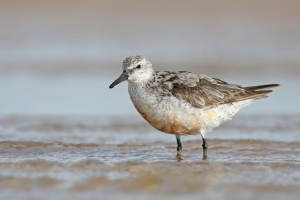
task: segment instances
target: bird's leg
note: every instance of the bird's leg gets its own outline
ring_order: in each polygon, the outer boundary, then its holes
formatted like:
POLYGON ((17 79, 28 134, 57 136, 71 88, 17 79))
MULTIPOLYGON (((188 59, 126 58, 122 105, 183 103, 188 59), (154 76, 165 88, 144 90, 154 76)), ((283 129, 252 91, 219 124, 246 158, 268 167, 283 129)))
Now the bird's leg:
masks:
POLYGON ((182 150, 182 145, 180 140, 180 136, 178 135, 176 135, 177 145, 177 155, 180 155, 182 150))
POLYGON ((201 133, 203 142, 202 146, 203 148, 203 160, 206 160, 207 159, 207 155, 208 143, 206 141, 205 135, 204 137, 201 133))

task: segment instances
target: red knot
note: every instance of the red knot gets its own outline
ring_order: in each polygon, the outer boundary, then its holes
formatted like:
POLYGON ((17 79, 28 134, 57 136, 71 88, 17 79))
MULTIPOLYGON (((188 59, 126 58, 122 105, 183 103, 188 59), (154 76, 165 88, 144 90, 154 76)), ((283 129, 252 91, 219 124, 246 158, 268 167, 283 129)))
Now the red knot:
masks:
POLYGON ((116 85, 124 81, 128 80, 128 89, 130 97, 136 109, 147 122, 155 128, 162 132, 172 134, 176 136, 177 144, 177 156, 181 155, 182 148, 180 136, 201 134, 203 142, 203 159, 207 159, 207 151, 208 145, 205 134, 222 123, 229 120, 243 107, 248 105, 254 100, 267 97, 267 94, 273 91, 267 89, 279 86, 278 84, 273 84, 253 86, 243 86, 235 84, 231 84, 216 78, 212 78, 205 75, 184 71, 173 72, 167 71, 154 71, 151 62, 141 55, 133 55, 126 58, 123 62, 122 68, 123 72, 108 88, 112 88, 116 85))

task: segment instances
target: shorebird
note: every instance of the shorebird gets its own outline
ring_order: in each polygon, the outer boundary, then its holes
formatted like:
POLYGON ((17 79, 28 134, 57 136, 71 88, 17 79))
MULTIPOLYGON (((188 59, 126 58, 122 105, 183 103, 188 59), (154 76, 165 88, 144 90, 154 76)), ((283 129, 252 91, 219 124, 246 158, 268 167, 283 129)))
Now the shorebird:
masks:
POLYGON ((219 79, 200 74, 184 71, 173 72, 167 71, 154 71, 151 62, 141 55, 133 55, 126 58, 123 62, 122 68, 123 72, 108 88, 112 88, 123 81, 128 81, 128 91, 133 104, 142 117, 152 126, 162 132, 175 135, 177 143, 177 156, 181 156, 182 146, 180 136, 201 134, 203 142, 203 159, 207 159, 207 153, 208 145, 205 134, 222 123, 229 120, 243 107, 247 106, 254 100, 267 97, 268 93, 273 91, 265 89, 280 86, 277 84, 273 84, 253 86, 243 86, 235 84, 230 84, 219 79))

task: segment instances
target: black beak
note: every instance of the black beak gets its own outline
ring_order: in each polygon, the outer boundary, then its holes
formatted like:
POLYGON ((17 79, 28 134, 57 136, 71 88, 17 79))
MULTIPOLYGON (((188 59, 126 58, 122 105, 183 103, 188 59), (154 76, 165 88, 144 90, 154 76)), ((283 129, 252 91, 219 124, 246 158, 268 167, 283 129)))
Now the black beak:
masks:
POLYGON ((118 84, 128 79, 128 75, 125 69, 123 72, 119 77, 119 78, 116 79, 109 87, 110 89, 117 85, 118 84))

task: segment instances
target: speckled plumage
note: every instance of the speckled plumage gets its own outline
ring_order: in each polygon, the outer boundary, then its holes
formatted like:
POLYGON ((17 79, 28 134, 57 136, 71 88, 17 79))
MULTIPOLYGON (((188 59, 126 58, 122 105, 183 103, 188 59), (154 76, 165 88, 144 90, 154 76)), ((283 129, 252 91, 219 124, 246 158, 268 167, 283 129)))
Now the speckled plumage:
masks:
POLYGON ((204 139, 205 133, 213 128, 230 119, 243 107, 249 104, 256 99, 263 98, 272 91, 264 89, 279 86, 276 84, 257 86, 245 87, 233 84, 229 84, 216 78, 211 78, 205 75, 182 71, 177 72, 163 71, 154 71, 151 64, 147 59, 140 55, 133 55, 125 59, 123 63, 123 74, 109 87, 111 88, 122 81, 127 80, 129 84, 128 89, 130 97, 134 105, 137 110, 147 122, 160 131, 178 136, 183 135, 190 135, 201 134, 204 139))

